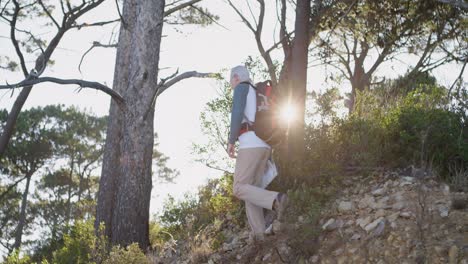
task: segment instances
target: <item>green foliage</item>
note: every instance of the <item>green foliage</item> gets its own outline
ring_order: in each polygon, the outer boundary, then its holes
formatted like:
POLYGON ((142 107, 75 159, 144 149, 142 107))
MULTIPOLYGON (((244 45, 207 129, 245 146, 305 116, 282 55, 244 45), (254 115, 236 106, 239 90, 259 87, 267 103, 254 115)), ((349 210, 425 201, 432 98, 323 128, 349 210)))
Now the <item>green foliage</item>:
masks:
MULTIPOLYGON (((164 243, 173 239, 178 240, 192 238, 196 236, 200 233, 204 233, 205 228, 211 225, 220 226, 226 221, 242 226, 246 225, 243 215, 244 207, 232 194, 232 189, 233 179, 232 175, 224 175, 222 178, 210 180, 208 183, 200 188, 198 194, 198 200, 193 196, 186 195, 182 201, 176 201, 173 197, 169 197, 164 206, 164 211, 159 215, 157 223, 152 223, 150 231, 150 238, 154 247, 161 247, 164 243)), ((213 241, 211 246, 215 248, 222 244, 223 236, 217 232, 216 227, 214 232, 217 238, 213 241)))
MULTIPOLYGON (((95 223, 93 219, 86 221, 76 221, 74 225, 70 228, 70 231, 63 236, 63 242, 60 248, 53 252, 53 259, 49 262, 60 264, 71 263, 75 264, 84 263, 123 264, 130 263, 149 263, 149 262, 145 255, 138 246, 138 244, 132 244, 127 247, 113 246, 109 253, 107 250, 109 248, 107 240, 104 236, 96 237, 93 223, 95 223)), ((99 234, 103 234, 104 226, 101 225, 99 234)))
POLYGON ((92 258, 93 251, 96 244, 96 238, 94 234, 94 227, 92 221, 77 221, 68 234, 63 235, 63 247, 62 247, 53 253, 53 263, 77 263, 75 264, 84 263, 93 263, 92 258))
POLYGON ((20 257, 20 250, 18 249, 16 249, 5 259, 4 264, 30 264, 31 262, 30 257, 26 255, 27 256, 20 257))
POLYGON ((102 264, 148 264, 150 263, 148 259, 139 247, 137 243, 133 243, 125 248, 122 248, 118 246, 113 247, 110 253, 108 258, 102 264))
POLYGON ((306 129, 306 167, 316 175, 335 175, 340 169, 352 167, 359 168, 370 168, 379 166, 392 167, 405 167, 411 165, 435 170, 441 176, 447 179, 452 176, 448 168, 452 165, 468 168, 468 151, 467 130, 465 112, 451 106, 447 89, 436 84, 436 80, 430 75, 413 73, 388 82, 374 89, 357 93, 355 109, 353 114, 344 118, 338 118, 324 106, 328 105, 339 97, 324 100, 322 95, 313 96, 317 105, 325 110, 313 113, 320 115, 322 122, 310 124, 306 129), (330 118, 323 118, 323 116, 333 116, 330 118))

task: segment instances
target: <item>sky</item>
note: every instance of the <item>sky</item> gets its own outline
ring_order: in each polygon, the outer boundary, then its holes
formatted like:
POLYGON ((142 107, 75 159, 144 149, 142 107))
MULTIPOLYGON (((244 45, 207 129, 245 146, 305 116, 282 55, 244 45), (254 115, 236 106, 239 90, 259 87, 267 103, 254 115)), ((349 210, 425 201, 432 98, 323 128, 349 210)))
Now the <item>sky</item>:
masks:
MULTIPOLYGON (((202 141, 204 136, 201 132, 199 117, 207 102, 216 97, 220 81, 208 79, 187 79, 173 86, 158 98, 155 117, 155 131, 159 137, 159 150, 170 158, 167 165, 180 171, 180 176, 171 184, 158 184, 153 187, 151 205, 151 215, 160 212, 164 200, 168 194, 180 199, 185 192, 195 192, 199 186, 211 178, 219 177, 220 173, 194 161, 191 151, 192 143, 202 141)), ((205 0, 202 5, 220 17, 219 23, 224 26, 213 25, 204 27, 190 25, 175 27, 165 25, 163 33, 164 37, 161 45, 160 78, 169 76, 177 70, 181 72, 195 70, 202 72, 219 72, 223 69, 228 69, 240 64, 250 55, 255 56, 259 55, 253 35, 234 12, 224 1, 214 0, 205 0)), ((118 32, 117 25, 109 25, 104 27, 75 30, 68 33, 60 44, 52 58, 56 64, 49 67, 43 75, 64 78, 75 78, 101 82, 111 87, 115 63, 115 49, 96 48, 86 56, 81 67, 82 71, 78 72, 78 65, 82 56, 95 40, 105 44, 111 39, 112 31, 118 32)), ((99 115, 107 115, 111 98, 101 92, 85 88, 78 93, 75 86, 67 86, 45 83, 34 87, 23 109, 59 103, 76 106, 99 115)), ((82 19, 82 21, 100 21, 117 18, 115 1, 106 1, 103 5, 82 19)), ((324 89, 325 68, 315 67, 308 70, 308 89, 318 91, 324 89)), ((276 27, 274 10, 271 8, 267 10, 267 17, 263 37, 267 47, 274 43, 273 35, 276 27)), ((14 52, 8 38, 9 34, 7 25, 2 22, 0 26, 0 55, 8 55, 14 59, 14 52)), ((436 74, 441 84, 450 84, 458 73, 454 65, 438 69, 436 74)), ((0 108, 10 109, 18 93, 11 95, 11 91, 0 91, 0 108)), ((22 76, 18 73, 0 71, 0 82, 20 82, 22 76)), ((397 62, 391 67, 383 67, 379 74, 394 77, 403 73, 397 62)), ((55 29, 40 27, 35 23, 22 25, 46 36, 53 33, 55 29)), ((405 62, 414 62, 414 58, 406 57, 405 62)), ((274 57, 281 59, 280 52, 275 52, 274 57)), ((344 85, 340 91, 345 92, 349 87, 344 85)), ((29 59, 29 68, 33 60, 29 59)))

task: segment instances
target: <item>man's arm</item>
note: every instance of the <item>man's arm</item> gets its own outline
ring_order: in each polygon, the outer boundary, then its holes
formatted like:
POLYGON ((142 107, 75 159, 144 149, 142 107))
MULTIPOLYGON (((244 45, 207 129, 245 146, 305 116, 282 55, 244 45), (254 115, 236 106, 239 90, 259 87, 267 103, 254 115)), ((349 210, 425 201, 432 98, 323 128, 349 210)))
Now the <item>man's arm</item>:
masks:
POLYGON ((244 114, 245 107, 246 105, 247 97, 249 90, 249 85, 245 83, 241 83, 234 89, 233 104, 231 115, 231 121, 229 139, 229 144, 234 144, 236 141, 239 135, 244 114))

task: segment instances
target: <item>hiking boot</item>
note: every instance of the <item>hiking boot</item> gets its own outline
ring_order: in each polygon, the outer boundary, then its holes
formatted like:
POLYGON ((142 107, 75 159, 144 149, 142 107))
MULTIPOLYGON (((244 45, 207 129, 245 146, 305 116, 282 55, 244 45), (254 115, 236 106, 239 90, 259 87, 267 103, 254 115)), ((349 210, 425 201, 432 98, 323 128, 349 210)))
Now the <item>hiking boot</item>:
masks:
POLYGON ((287 195, 283 193, 279 193, 276 198, 273 206, 273 210, 275 211, 277 215, 277 219, 280 221, 282 221, 286 208, 288 204, 288 199, 287 195))

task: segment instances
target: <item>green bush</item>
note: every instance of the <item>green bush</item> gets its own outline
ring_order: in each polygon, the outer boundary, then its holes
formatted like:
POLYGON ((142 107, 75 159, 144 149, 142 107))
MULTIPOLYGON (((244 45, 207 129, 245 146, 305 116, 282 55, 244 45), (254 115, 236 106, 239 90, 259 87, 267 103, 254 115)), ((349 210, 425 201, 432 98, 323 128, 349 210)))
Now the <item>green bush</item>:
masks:
MULTIPOLYGON (((58 264, 101 263, 108 264, 113 263, 149 263, 144 254, 138 246, 138 244, 132 244, 125 248, 117 246, 112 247, 110 254, 108 251, 109 245, 106 238, 104 236, 96 237, 94 227, 94 220, 92 219, 86 221, 76 221, 75 223, 70 229, 69 233, 65 234, 63 238, 63 246, 54 252, 51 263, 58 264)), ((100 233, 103 233, 104 227, 102 224, 100 228, 100 233)))
POLYGON ((137 243, 133 243, 125 248, 122 248, 118 246, 113 247, 110 253, 108 258, 102 264, 148 264, 150 263, 148 259, 139 247, 137 243))
POLYGON ((15 250, 5 259, 4 264, 30 264, 31 262, 31 261, 30 257, 26 255, 27 256, 20 257, 19 250, 15 250))
POLYGON ((359 168, 388 167, 405 167, 411 165, 431 169, 444 178, 450 181, 453 176, 449 171, 449 167, 454 165, 464 168, 468 168, 468 130, 464 112, 451 108, 447 88, 436 85, 434 79, 426 75, 418 75, 416 79, 410 82, 393 81, 390 85, 387 92, 384 86, 371 90, 364 91, 357 94, 355 111, 349 116, 342 118, 333 118, 328 123, 312 124, 306 128, 306 161, 305 165, 312 175, 335 175, 343 168, 355 167, 359 168), (396 86, 405 84, 401 92, 396 86))
MULTIPOLYGON (((164 204, 164 210, 158 217, 157 222, 152 224, 150 237, 152 242, 152 247, 160 247, 170 239, 181 240, 187 239, 187 237, 194 237, 208 226, 220 226, 226 221, 242 226, 245 226, 244 211, 244 205, 235 198, 232 193, 233 179, 232 175, 227 174, 220 178, 209 180, 208 183, 200 188, 197 196, 185 195, 184 199, 180 201, 176 201, 173 197, 169 197, 164 204)), ((213 243, 212 247, 217 247, 221 240, 222 236, 218 234, 214 235, 218 238, 213 243)), ((210 230, 215 233, 219 231, 216 230, 210 230)))
POLYGON ((64 235, 63 240, 63 247, 54 252, 53 257, 53 263, 72 263, 76 264, 85 263, 94 263, 92 260, 92 256, 93 250, 96 240, 94 233, 94 227, 92 221, 77 221, 71 228, 70 232, 64 235))

